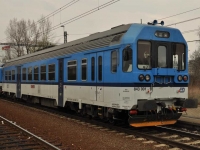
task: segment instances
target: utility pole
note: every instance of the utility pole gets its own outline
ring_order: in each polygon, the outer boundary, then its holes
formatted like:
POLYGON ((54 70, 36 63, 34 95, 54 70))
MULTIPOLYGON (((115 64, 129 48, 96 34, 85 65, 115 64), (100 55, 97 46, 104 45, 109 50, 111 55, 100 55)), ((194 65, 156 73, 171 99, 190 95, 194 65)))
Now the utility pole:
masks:
POLYGON ((67 43, 67 31, 64 31, 64 43, 67 43))
POLYGON ((60 26, 63 27, 64 39, 64 43, 67 43, 67 31, 65 31, 65 26, 64 25, 60 26))

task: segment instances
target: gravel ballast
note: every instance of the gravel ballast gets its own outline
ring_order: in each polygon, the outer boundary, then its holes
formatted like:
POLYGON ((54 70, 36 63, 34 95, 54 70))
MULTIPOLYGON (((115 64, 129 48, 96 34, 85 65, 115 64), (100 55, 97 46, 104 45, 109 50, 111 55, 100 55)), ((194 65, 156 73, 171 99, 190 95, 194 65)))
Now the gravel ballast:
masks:
POLYGON ((74 121, 70 119, 32 108, 9 102, 0 99, 0 115, 8 119, 15 122, 22 127, 35 134, 50 142, 57 144, 61 149, 78 150, 76 149, 91 150, 119 150, 123 149, 128 150, 140 150, 165 149, 169 149, 166 147, 162 147, 156 148, 155 145, 159 143, 155 143, 147 142, 145 145, 145 140, 139 140, 136 138, 115 132, 108 131, 105 129, 101 129, 97 127, 96 128, 86 124, 74 121))

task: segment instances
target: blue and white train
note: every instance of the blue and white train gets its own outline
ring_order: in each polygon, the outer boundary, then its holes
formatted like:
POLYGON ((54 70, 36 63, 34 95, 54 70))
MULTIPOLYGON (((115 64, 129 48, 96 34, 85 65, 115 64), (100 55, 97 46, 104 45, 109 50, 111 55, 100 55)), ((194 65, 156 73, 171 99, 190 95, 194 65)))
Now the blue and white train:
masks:
POLYGON ((83 115, 89 115, 93 117, 98 117, 112 122, 119 121, 129 121, 130 125, 136 127, 161 125, 174 124, 181 115, 183 111, 186 111, 186 107, 192 108, 197 107, 197 100, 188 99, 188 84, 189 80, 188 71, 188 49, 187 44, 181 33, 178 29, 161 26, 156 25, 153 23, 148 25, 140 24, 130 24, 117 26, 106 31, 93 34, 87 37, 41 51, 13 59, 6 63, 3 68, 2 88, 5 95, 15 98, 20 98, 33 103, 38 103, 45 106, 54 107, 63 107, 74 110, 83 115))

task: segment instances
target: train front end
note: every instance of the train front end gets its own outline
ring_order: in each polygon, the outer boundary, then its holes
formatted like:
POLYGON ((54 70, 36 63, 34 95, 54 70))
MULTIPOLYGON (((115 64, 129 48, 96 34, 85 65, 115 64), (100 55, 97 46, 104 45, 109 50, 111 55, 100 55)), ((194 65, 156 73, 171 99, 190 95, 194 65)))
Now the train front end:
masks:
MULTIPOLYGON (((133 50, 133 66, 134 86, 133 95, 134 103, 129 111, 129 123, 131 126, 138 127, 150 126, 165 125, 174 124, 187 109, 188 108, 197 108, 197 100, 192 99, 188 99, 188 85, 189 81, 188 66, 188 49, 187 44, 180 31, 176 29, 172 28, 164 27, 160 26, 148 25, 140 26, 142 25, 133 25, 129 31, 134 33, 137 30, 138 35, 134 37, 136 42, 132 45, 127 46, 124 50, 124 55, 128 55, 129 55, 129 49, 133 50)), ((129 58, 128 56, 124 58, 129 58)))

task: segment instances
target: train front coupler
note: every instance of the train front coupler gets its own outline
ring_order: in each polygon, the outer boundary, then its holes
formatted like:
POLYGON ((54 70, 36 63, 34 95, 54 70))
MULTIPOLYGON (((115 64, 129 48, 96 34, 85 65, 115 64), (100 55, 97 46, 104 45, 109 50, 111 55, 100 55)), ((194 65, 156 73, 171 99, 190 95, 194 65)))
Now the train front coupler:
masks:
POLYGON ((175 124, 176 122, 180 117, 182 113, 179 113, 175 107, 171 109, 171 108, 166 105, 164 101, 141 99, 143 100, 138 100, 138 101, 137 105, 133 106, 131 110, 129 112, 129 118, 128 120, 130 125, 134 127, 142 127, 151 126, 166 125, 175 124))

